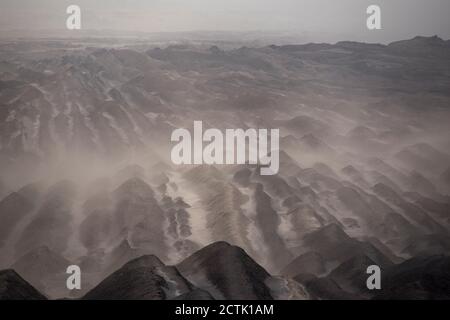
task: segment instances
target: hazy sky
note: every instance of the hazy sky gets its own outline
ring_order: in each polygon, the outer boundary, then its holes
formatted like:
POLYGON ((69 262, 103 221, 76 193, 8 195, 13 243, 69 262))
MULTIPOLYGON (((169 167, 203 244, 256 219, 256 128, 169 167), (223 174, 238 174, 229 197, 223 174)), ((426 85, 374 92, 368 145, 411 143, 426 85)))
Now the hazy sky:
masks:
POLYGON ((319 42, 322 38, 340 40, 358 40, 374 42, 385 42, 412 37, 416 35, 437 35, 446 39, 450 39, 450 0, 266 0, 93 0, 0 0, 0 26, 1 30, 18 29, 28 31, 65 29, 66 9, 69 4, 78 4, 82 10, 82 29, 159 32, 206 30, 211 31, 291 31, 313 35, 319 42), (379 4, 382 10, 382 30, 370 31, 366 30, 366 7, 371 4, 379 4))

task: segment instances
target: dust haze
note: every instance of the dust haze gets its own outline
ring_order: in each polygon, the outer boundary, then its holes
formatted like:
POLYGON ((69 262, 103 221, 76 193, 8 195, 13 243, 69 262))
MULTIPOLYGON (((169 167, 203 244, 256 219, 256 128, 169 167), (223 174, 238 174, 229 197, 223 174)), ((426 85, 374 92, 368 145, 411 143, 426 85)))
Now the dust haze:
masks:
POLYGON ((383 31, 365 32, 365 1, 286 1, 227 1, 192 1, 189 7, 182 1, 115 1, 78 1, 83 11, 83 29, 73 37, 59 28, 65 21, 65 1, 2 1, 0 55, 0 264, 1 299, 54 299, 63 297, 97 299, 449 299, 450 205, 450 48, 446 1, 379 1, 383 11, 383 31), (206 128, 280 129, 280 170, 276 176, 261 176, 258 165, 174 165, 170 159, 171 133, 178 128, 192 128, 194 120, 201 120, 206 128), (383 269, 383 290, 368 291, 366 285, 366 267, 375 264, 383 269), (82 290, 68 291, 65 271, 69 264, 78 264, 83 272, 82 290), (428 285, 431 278, 440 286, 428 285))

